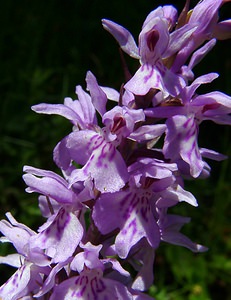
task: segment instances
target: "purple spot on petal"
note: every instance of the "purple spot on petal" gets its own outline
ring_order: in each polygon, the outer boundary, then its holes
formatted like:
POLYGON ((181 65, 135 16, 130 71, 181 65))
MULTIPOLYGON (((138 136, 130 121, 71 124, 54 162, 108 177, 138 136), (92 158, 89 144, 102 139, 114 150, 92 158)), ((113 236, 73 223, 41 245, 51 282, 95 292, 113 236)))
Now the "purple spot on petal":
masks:
POLYGON ((123 115, 120 114, 116 116, 113 119, 114 123, 111 129, 111 131, 113 134, 117 132, 126 125, 126 121, 123 116, 123 115))
POLYGON ((93 151, 101 146, 104 141, 104 140, 100 135, 96 135, 94 136, 90 139, 89 148, 93 151))
POLYGON ((152 66, 150 73, 148 75, 144 76, 144 83, 146 84, 148 80, 152 77, 154 72, 154 68, 152 66))
POLYGON ((61 214, 60 218, 57 223, 57 225, 58 229, 62 231, 66 226, 69 222, 70 221, 70 217, 69 213, 68 213, 63 209, 61 209, 61 214))
POLYGON ((76 279, 75 284, 81 288, 77 291, 77 294, 74 290, 74 292, 73 296, 82 297, 84 294, 87 288, 88 282, 88 277, 83 275, 81 276, 80 276, 76 279))
POLYGON ((126 235, 127 234, 127 230, 125 229, 124 228, 121 232, 122 235, 126 235))
POLYGON ((148 222, 148 217, 150 210, 150 206, 145 206, 147 207, 142 207, 140 211, 143 219, 147 222, 148 222))
POLYGON ((16 285, 18 278, 18 274, 16 273, 13 278, 13 280, 12 284, 15 285, 16 285))
POLYGON ((112 161, 114 159, 116 152, 116 151, 115 147, 111 145, 112 150, 111 148, 110 150, 110 154, 108 158, 109 161, 112 161))
POLYGON ((26 267, 25 265, 21 267, 21 273, 19 278, 21 279, 23 277, 23 273, 26 267))
POLYGON ((188 119, 187 120, 183 125, 184 128, 187 128, 189 126, 187 125, 192 126, 188 124, 191 122, 190 121, 193 119, 190 118, 188 119))
POLYGON ((99 158, 96 163, 96 167, 101 168, 102 166, 102 162, 99 158))
POLYGON ((150 31, 146 34, 146 37, 147 45, 150 51, 153 52, 155 49, 155 47, 159 39, 159 32, 156 30, 154 29, 150 31))
MULTIPOLYGON (((126 207, 125 211, 122 207, 120 208, 124 210, 123 217, 125 219, 129 218, 132 212, 136 205, 135 202, 137 201, 136 198, 136 194, 132 193, 131 193, 126 196, 128 197, 124 197, 127 199, 127 202, 129 198, 129 202, 126 205, 126 207)), ((123 200, 121 203, 122 205, 123 200)))
POLYGON ((204 114, 207 110, 211 110, 216 109, 221 106, 219 103, 211 103, 213 104, 208 104, 204 105, 204 106, 202 110, 202 114, 204 114))
MULTIPOLYGON (((49 226, 46 230, 46 233, 48 236, 51 230, 49 226)), ((53 224, 55 224, 57 222, 54 220, 53 224)))
POLYGON ((78 285, 80 278, 81 277, 77 277, 77 278, 74 283, 77 285, 78 285))

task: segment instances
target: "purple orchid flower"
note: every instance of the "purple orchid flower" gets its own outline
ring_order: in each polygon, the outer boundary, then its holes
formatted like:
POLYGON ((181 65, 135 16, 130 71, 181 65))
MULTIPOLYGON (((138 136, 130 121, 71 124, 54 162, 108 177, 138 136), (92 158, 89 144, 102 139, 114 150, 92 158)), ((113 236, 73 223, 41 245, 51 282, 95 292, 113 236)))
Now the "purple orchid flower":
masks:
POLYGON ((29 228, 25 225, 17 222, 10 213, 7 213, 7 217, 10 222, 4 220, 0 221, 0 230, 5 237, 1 237, 0 242, 11 242, 19 253, 15 254, 9 255, 5 257, 0 257, 0 262, 10 265, 19 269, 9 278, 9 280, 0 287, 0 297, 3 299, 16 300, 29 294, 37 290, 41 287, 43 280, 44 275, 48 275, 50 271, 49 263, 50 262, 47 256, 36 246, 31 248, 30 241, 32 237, 36 236, 36 233, 29 228))
POLYGON ((131 33, 121 26, 109 20, 104 19, 102 22, 105 29, 113 35, 119 43, 122 49, 132 57, 140 59, 141 66, 133 77, 126 83, 124 88, 137 95, 145 95, 151 89, 157 89, 162 91, 165 96, 170 95, 177 96, 185 85, 185 81, 179 76, 170 71, 164 64, 163 61, 172 56, 181 49, 183 45, 187 43, 187 41, 195 30, 195 28, 185 26, 169 34, 169 30, 175 22, 176 17, 175 8, 169 9, 168 5, 168 10, 160 7, 149 14, 144 23, 139 38, 139 49, 136 45, 131 33), (170 12, 166 15, 166 11, 170 12))
POLYGON ((149 244, 154 248, 158 247, 160 239, 159 229, 152 213, 150 203, 149 203, 151 194, 150 191, 142 189, 132 189, 110 194, 102 194, 97 201, 94 207, 93 214, 93 218, 96 225, 102 234, 107 234, 119 227, 121 232, 116 236, 115 245, 117 254, 122 258, 126 258, 132 246, 133 246, 144 237, 148 240, 149 244))
POLYGON ((157 116, 160 117, 167 118, 166 125, 167 125, 166 136, 163 151, 166 158, 170 158, 172 162, 176 162, 182 159, 190 166, 190 174, 194 177, 198 177, 206 166, 201 156, 203 156, 217 160, 225 159, 225 156, 210 150, 206 150, 201 151, 197 143, 200 123, 205 120, 210 120, 220 124, 230 124, 231 122, 230 116, 231 108, 231 98, 228 96, 220 92, 213 92, 202 95, 197 95, 195 92, 198 87, 202 84, 208 83, 219 76, 215 73, 211 73, 199 77, 189 86, 183 90, 179 99, 181 105, 177 106, 165 106, 163 102, 160 106, 145 110, 146 114, 153 117, 157 116))
POLYGON ((57 297, 65 298, 78 299, 82 298, 83 299, 131 299, 150 299, 150 297, 135 291, 129 290, 125 285, 118 281, 104 276, 105 264, 111 263, 112 268, 124 276, 129 276, 129 273, 122 268, 118 262, 116 262, 112 259, 99 259, 99 252, 103 245, 94 246, 89 242, 86 244, 81 244, 81 247, 84 251, 77 254, 70 264, 71 269, 79 273, 80 274, 64 281, 60 284, 56 285, 50 299, 57 299, 57 297))
POLYGON ((127 137, 133 132, 135 127, 135 123, 141 122, 145 120, 145 116, 144 113, 142 109, 130 109, 125 106, 123 107, 117 106, 105 113, 102 120, 106 127, 107 132, 108 132, 113 135, 117 135, 117 139, 121 140, 122 137, 127 137))
MULTIPOLYGON (((58 114, 67 118, 76 126, 75 130, 61 141, 54 149, 54 160, 58 166, 62 169, 70 185, 76 184, 77 182, 81 182, 85 183, 90 180, 94 180, 95 188, 102 192, 108 191, 110 192, 118 190, 124 186, 128 178, 127 169, 126 165, 121 155, 116 148, 118 141, 113 142, 117 137, 116 133, 120 135, 119 139, 124 136, 129 135, 132 131, 135 123, 144 120, 144 115, 142 110, 134 110, 124 107, 123 109, 118 107, 106 113, 105 113, 107 97, 117 98, 118 94, 112 89, 100 88, 93 74, 89 71, 86 77, 87 87, 90 92, 91 96, 84 92, 80 86, 77 87, 78 100, 73 101, 68 98, 63 105, 56 105, 42 104, 31 107, 38 113, 58 114), (95 109, 102 115, 103 121, 107 124, 108 128, 101 129, 97 124, 95 109), (82 165, 83 169, 77 169, 73 166, 73 162, 82 165), (120 127, 120 134, 117 132, 120 127), (108 125, 113 122, 114 125, 108 125), (125 127, 122 123, 126 123, 125 127)), ((24 175, 24 180, 37 181, 44 182, 43 189, 45 188, 45 181, 53 181, 54 189, 54 194, 58 189, 57 177, 52 179, 46 177, 39 179, 31 175, 24 175)), ((69 197, 70 201, 72 191, 67 188, 65 197, 69 197)), ((63 197, 59 193, 57 197, 63 197)), ((32 181, 29 185, 33 185, 32 181)))
POLYGON ((174 61, 173 65, 171 69, 174 72, 178 72, 180 68, 184 65, 186 61, 193 52, 196 49, 206 41, 214 38, 221 39, 231 38, 231 20, 226 20, 222 22, 218 23, 219 18, 218 11, 221 6, 226 2, 231 1, 215 0, 201 0, 188 14, 189 18, 187 24, 182 27, 187 26, 197 27, 196 31, 192 34, 191 39, 189 39, 187 44, 182 47, 178 53, 174 61))
POLYGON ((25 225, 17 222, 11 214, 7 213, 6 215, 10 222, 4 220, 0 221, 0 230, 5 237, 1 237, 1 241, 6 242, 11 242, 17 251, 19 255, 24 257, 27 261, 32 262, 40 266, 47 266, 50 262, 48 257, 37 247, 32 247, 30 244, 31 239, 38 234, 25 225))
POLYGON ((43 276, 40 274, 44 274, 44 268, 39 267, 31 263, 25 263, 20 267, 19 267, 17 271, 9 278, 7 282, 0 287, 0 295, 1 299, 7 300, 28 299, 29 295, 33 292, 34 292, 38 291, 43 283, 43 276))
MULTIPOLYGON (((181 201, 189 202, 190 204, 197 205, 196 201, 192 194, 185 191, 178 185, 172 172, 177 170, 176 164, 165 164, 162 162, 146 158, 128 168, 132 175, 129 184, 129 188, 111 194, 105 193, 99 196, 93 209, 92 217, 96 225, 102 234, 107 234, 119 227, 120 231, 116 237, 115 242, 116 253, 122 258, 126 258, 131 248, 139 242, 142 238, 146 238, 150 246, 154 249, 158 247, 160 240, 160 235, 155 212, 155 202, 161 198, 166 199, 165 206, 171 206, 181 201)), ((164 206, 162 199, 162 205, 159 200, 159 205, 164 206)))
POLYGON ((72 133, 59 143, 55 150, 55 158, 57 165, 65 171, 71 165, 72 161, 83 166, 81 169, 73 169, 69 177, 69 184, 72 185, 80 181, 85 181, 91 178, 94 182, 95 188, 102 192, 113 192, 118 190, 126 184, 128 177, 127 167, 120 153, 112 143, 105 140, 104 136, 91 130, 83 130, 79 131, 76 131, 72 133))
POLYGON ((86 298, 99 300, 102 299, 107 299, 114 300, 118 299, 131 300, 149 300, 154 299, 147 295, 137 292, 133 291, 129 291, 127 287, 121 283, 111 279, 102 277, 102 271, 96 269, 90 270, 86 269, 78 276, 72 277, 64 281, 60 284, 54 288, 54 291, 51 296, 49 300, 54 300, 60 297, 63 299, 88 299, 86 298))
POLYGON ((0 258, 0 263, 7 264, 18 269, 0 289, 0 299, 13 300, 28 300, 33 298, 54 300, 59 299, 104 299, 147 300, 154 299, 143 293, 152 285, 154 279, 153 268, 155 252, 161 242, 183 246, 194 252, 205 252, 207 248, 192 241, 180 231, 183 225, 188 223, 191 219, 167 213, 170 208, 184 202, 196 207, 197 201, 193 194, 184 189, 185 179, 209 176, 210 168, 204 158, 219 160, 226 158, 215 151, 198 147, 199 125, 204 121, 209 120, 219 124, 231 125, 231 97, 217 91, 201 95, 196 94, 198 86, 212 82, 219 75, 215 73, 210 73, 194 79, 193 69, 216 44, 216 39, 224 39, 230 37, 231 21, 226 20, 219 23, 218 12, 220 7, 231 0, 202 0, 189 12, 189 0, 186 1, 185 7, 179 17, 177 11, 172 5, 160 6, 149 14, 144 22, 140 33, 138 47, 130 31, 109 20, 103 19, 103 27, 115 37, 123 51, 140 62, 138 70, 121 88, 119 92, 112 88, 100 86, 95 76, 88 70, 86 77, 87 93, 78 85, 76 89, 77 99, 65 98, 64 104, 38 104, 31 108, 38 113, 62 115, 74 125, 72 131, 58 143, 53 152, 53 158, 63 175, 61 176, 51 171, 25 166, 23 178, 27 186, 26 191, 39 193, 39 205, 42 215, 47 219, 36 232, 15 220, 11 214, 7 213, 8 221, 0 220, 1 243, 10 242, 18 252, 0 258), (132 268, 133 272, 125 270, 124 266, 132 268), (109 110, 108 100, 112 100, 109 110))

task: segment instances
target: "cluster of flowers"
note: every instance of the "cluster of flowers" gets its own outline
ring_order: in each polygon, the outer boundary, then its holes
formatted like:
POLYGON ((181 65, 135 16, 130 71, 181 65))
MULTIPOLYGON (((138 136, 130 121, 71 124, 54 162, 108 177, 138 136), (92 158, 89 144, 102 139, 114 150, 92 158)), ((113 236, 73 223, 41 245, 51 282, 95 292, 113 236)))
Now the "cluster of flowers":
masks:
POLYGON ((205 0, 200 2, 190 11, 188 0, 179 17, 176 9, 171 5, 159 7, 151 12, 144 21, 137 46, 131 33, 121 26, 109 20, 103 19, 103 27, 115 37, 123 51, 140 62, 139 67, 135 74, 128 79, 119 92, 112 88, 99 86, 94 75, 89 71, 86 76, 87 93, 80 86, 76 87, 77 101, 66 97, 63 104, 38 104, 31 108, 37 113, 62 115, 73 124, 73 131, 61 140, 54 149, 54 161, 62 172, 62 176, 51 171, 25 166, 23 177, 29 193, 35 192, 39 194, 39 207, 46 221, 36 232, 16 221, 10 213, 6 213, 8 220, 0 220, 1 242, 11 242, 18 253, 0 257, 0 262, 16 267, 17 271, 0 288, 0 298, 6 300, 27 299, 134 299, 138 300, 151 299, 145 292, 153 282, 153 267, 155 252, 161 241, 186 247, 195 252, 203 252, 207 248, 193 242, 180 232, 181 227, 191 219, 168 213, 168 209, 183 201, 197 207, 197 202, 194 196, 184 189, 184 179, 207 178, 211 170, 204 158, 223 160, 225 156, 214 151, 198 147, 199 124, 206 119, 219 124, 231 124, 231 97, 218 91, 200 95, 195 92, 200 85, 212 82, 219 74, 211 73, 194 78, 193 69, 213 47, 218 39, 225 39, 231 36, 231 20, 218 22, 218 11, 224 0, 205 0))

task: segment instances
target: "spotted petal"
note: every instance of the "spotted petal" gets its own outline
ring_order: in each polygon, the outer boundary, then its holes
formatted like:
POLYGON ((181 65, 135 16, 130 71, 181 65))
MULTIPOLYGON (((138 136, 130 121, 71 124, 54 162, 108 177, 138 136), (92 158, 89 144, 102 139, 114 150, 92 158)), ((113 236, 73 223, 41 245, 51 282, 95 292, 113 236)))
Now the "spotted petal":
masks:
POLYGON ((200 174, 204 166, 199 149, 197 142, 198 132, 198 127, 194 119, 194 116, 189 116, 177 115, 168 119, 166 123, 167 126, 166 137, 163 150, 166 158, 171 158, 172 162, 176 162, 180 159, 183 159, 190 167, 190 172, 193 177, 198 177, 200 174))
POLYGON ((84 181, 90 177, 94 180, 95 186, 99 191, 104 192, 114 192, 120 190, 126 183, 128 178, 128 174, 126 165, 121 155, 112 143, 106 141, 103 136, 99 134, 92 131, 82 131, 78 132, 75 132, 68 137, 67 146, 70 152, 71 157, 78 163, 84 164, 83 168, 79 170, 79 169, 73 171, 70 177, 70 183, 71 185, 77 181, 84 181))
POLYGON ((120 231, 116 238, 115 243, 117 254, 122 258, 126 258, 131 248, 144 237, 145 237, 150 245, 155 249, 159 243, 159 230, 152 213, 150 203, 149 203, 151 195, 149 191, 138 189, 133 191, 128 191, 113 193, 112 195, 106 194, 101 195, 97 201, 93 211, 93 218, 96 225, 103 234, 107 234, 117 228, 120 228, 120 231))
POLYGON ((63 208, 61 208, 55 218, 52 215, 48 220, 40 229, 41 232, 38 235, 31 238, 31 247, 38 247, 45 250, 47 255, 52 258, 52 262, 56 263, 65 261, 73 254, 81 239, 83 235, 83 228, 80 222, 74 213, 68 211, 63 208))

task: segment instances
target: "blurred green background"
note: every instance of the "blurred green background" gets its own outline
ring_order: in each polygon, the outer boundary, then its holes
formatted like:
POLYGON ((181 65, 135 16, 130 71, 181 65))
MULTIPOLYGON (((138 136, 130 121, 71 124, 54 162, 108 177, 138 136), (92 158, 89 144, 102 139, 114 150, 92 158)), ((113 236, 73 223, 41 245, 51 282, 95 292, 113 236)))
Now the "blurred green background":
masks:
MULTIPOLYGON (((100 19, 105 18, 112 19, 130 30, 137 38, 144 19, 148 13, 159 5, 170 4, 166 1, 150 1, 114 0, 109 2, 105 0, 72 0, 26 1, 0 0, 0 95, 1 99, 0 120, 0 218, 5 218, 4 214, 9 210, 20 221, 35 229, 43 223, 37 207, 37 195, 29 195, 24 192, 25 186, 21 178, 23 166, 27 164, 40 168, 58 171, 52 160, 52 151, 57 142, 71 130, 69 122, 60 117, 37 115, 30 110, 31 105, 43 102, 52 103, 62 103, 65 96, 75 97, 75 86, 80 84, 85 88, 85 75, 88 69, 93 72, 101 85, 119 88, 124 80, 117 43, 102 27, 100 19)), ((199 203, 199 208, 193 208, 183 204, 178 206, 173 212, 192 217, 192 222, 182 230, 194 240, 209 247, 208 253, 195 255, 186 249, 164 244, 157 250, 155 266, 155 281, 149 292, 156 300, 193 299, 231 299, 231 163, 230 159, 221 163, 211 162, 212 171, 210 179, 186 183, 186 187, 195 194, 199 203)), ((220 90, 231 95, 231 72, 230 41, 219 42, 216 46, 195 70, 196 76, 213 71, 220 73, 220 78, 207 87, 202 87, 201 92, 220 90)), ((209 123, 202 123, 200 134, 200 145, 231 155, 230 128, 209 123)), ((231 7, 229 2, 221 9, 221 18, 231 18, 231 7)), ((9 277, 8 268, 0 265, 1 281, 9 277)), ((125 57, 132 72, 137 68, 137 61, 125 57)), ((173 1, 172 3, 181 11, 184 1, 173 1)), ((9 249, 5 245, 1 245, 0 254, 5 255, 9 249)), ((190 1, 194 4, 198 1, 190 1)))

